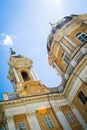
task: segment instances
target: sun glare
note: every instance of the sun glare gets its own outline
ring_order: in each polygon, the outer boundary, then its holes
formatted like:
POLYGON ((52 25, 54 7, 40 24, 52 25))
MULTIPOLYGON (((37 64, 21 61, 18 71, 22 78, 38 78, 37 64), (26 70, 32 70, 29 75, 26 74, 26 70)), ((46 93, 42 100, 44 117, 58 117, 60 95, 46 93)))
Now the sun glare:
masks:
POLYGON ((61 3, 61 0, 48 0, 49 2, 49 3, 53 4, 57 4, 61 3))
POLYGON ((61 2, 61 0, 50 0, 55 4, 57 4, 61 2))
POLYGON ((43 2, 45 5, 46 6, 56 6, 60 5, 62 0, 43 0, 43 2))

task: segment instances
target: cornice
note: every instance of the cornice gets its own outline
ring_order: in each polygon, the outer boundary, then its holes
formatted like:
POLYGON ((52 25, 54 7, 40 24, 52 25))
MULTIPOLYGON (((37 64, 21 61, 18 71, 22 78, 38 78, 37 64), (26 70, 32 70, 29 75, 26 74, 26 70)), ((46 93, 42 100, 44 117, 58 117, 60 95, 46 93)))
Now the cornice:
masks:
POLYGON ((83 69, 87 64, 87 54, 77 66, 71 75, 69 79, 66 84, 64 91, 61 93, 51 93, 38 95, 25 97, 22 97, 18 99, 12 100, 8 100, 0 102, 0 106, 2 106, 4 108, 8 108, 18 106, 22 106, 22 105, 35 103, 42 102, 50 100, 55 100, 67 98, 70 92, 71 90, 72 92, 72 87, 75 81, 76 81, 76 77, 75 77, 74 73, 78 75, 80 74, 83 69))
POLYGON ((18 58, 12 57, 11 58, 9 62, 9 65, 12 67, 17 67, 15 68, 22 67, 26 67, 24 66, 29 67, 32 65, 32 62, 33 64, 32 60, 29 59, 25 57, 18 58))
POLYGON ((64 97, 63 93, 51 93, 53 94, 49 93, 47 94, 41 95, 37 96, 39 95, 28 97, 23 97, 18 99, 12 100, 8 100, 0 102, 0 106, 2 106, 4 108, 8 108, 12 107, 21 106, 27 104, 29 104, 41 102, 52 100, 64 99, 64 97))

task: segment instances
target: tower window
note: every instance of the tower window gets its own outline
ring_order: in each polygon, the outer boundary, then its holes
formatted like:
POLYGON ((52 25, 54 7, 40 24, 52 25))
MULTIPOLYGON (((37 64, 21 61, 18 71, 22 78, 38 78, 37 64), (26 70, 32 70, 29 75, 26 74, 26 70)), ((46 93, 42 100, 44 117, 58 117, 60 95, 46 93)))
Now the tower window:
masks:
POLYGON ((69 112, 69 111, 65 113, 66 118, 67 118, 70 123, 74 123, 75 121, 75 120, 72 115, 71 112, 69 112))
POLYGON ((44 116, 44 120, 46 124, 46 126, 50 129, 54 128, 54 125, 50 117, 51 116, 46 115, 48 116, 44 116))
POLYGON ((18 122, 18 130, 27 130, 26 127, 25 123, 23 122, 18 122))
POLYGON ((62 57, 66 64, 68 64, 70 61, 69 57, 64 53, 62 53, 62 57))
POLYGON ((78 97, 83 104, 86 104, 87 100, 87 97, 83 94, 84 93, 80 91, 78 95, 78 97))
POLYGON ((86 43, 87 41, 87 34, 84 33, 84 32, 80 32, 76 34, 76 38, 80 41, 82 42, 80 43, 86 43))
POLYGON ((28 81, 29 79, 29 77, 27 73, 23 71, 22 73, 21 71, 22 76, 24 81, 28 81))

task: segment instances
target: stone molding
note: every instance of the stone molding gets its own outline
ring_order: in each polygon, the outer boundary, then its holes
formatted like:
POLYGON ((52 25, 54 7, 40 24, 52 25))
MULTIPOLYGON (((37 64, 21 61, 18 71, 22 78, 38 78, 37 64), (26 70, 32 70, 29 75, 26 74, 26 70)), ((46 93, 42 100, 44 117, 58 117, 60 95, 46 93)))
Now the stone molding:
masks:
MULTIPOLYGON (((70 93, 74 88, 75 87, 71 87, 75 84, 76 81, 80 84, 79 85, 78 87, 80 87, 80 85, 82 82, 80 78, 84 78, 82 77, 77 77, 80 76, 80 75, 82 71, 83 69, 84 71, 84 69, 87 65, 87 55, 83 58, 85 59, 82 59, 73 72, 70 77, 65 87, 64 92, 66 96, 67 97, 68 97, 70 93), (80 82, 78 82, 78 81, 79 81, 80 82)), ((76 92, 76 88, 73 94, 75 95, 77 91, 76 92)), ((83 79, 83 81, 84 81, 84 80, 83 79)), ((74 97, 74 96, 73 95, 73 97, 74 97)), ((69 96, 69 98, 70 98, 70 97, 69 96)))
POLYGON ((6 115, 7 122, 11 122, 13 119, 13 115, 6 115))

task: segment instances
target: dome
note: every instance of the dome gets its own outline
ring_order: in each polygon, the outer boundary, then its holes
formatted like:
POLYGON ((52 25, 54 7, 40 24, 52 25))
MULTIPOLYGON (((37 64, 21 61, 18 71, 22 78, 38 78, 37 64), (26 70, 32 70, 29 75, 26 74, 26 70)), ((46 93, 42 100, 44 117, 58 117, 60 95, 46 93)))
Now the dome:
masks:
POLYGON ((64 25, 70 21, 71 21, 74 16, 67 16, 65 17, 59 21, 55 24, 51 24, 52 29, 50 35, 48 36, 47 45, 47 50, 49 53, 50 50, 53 38, 54 33, 55 34, 57 29, 61 29, 64 25), (55 26, 54 27, 54 25, 55 25, 55 26))

